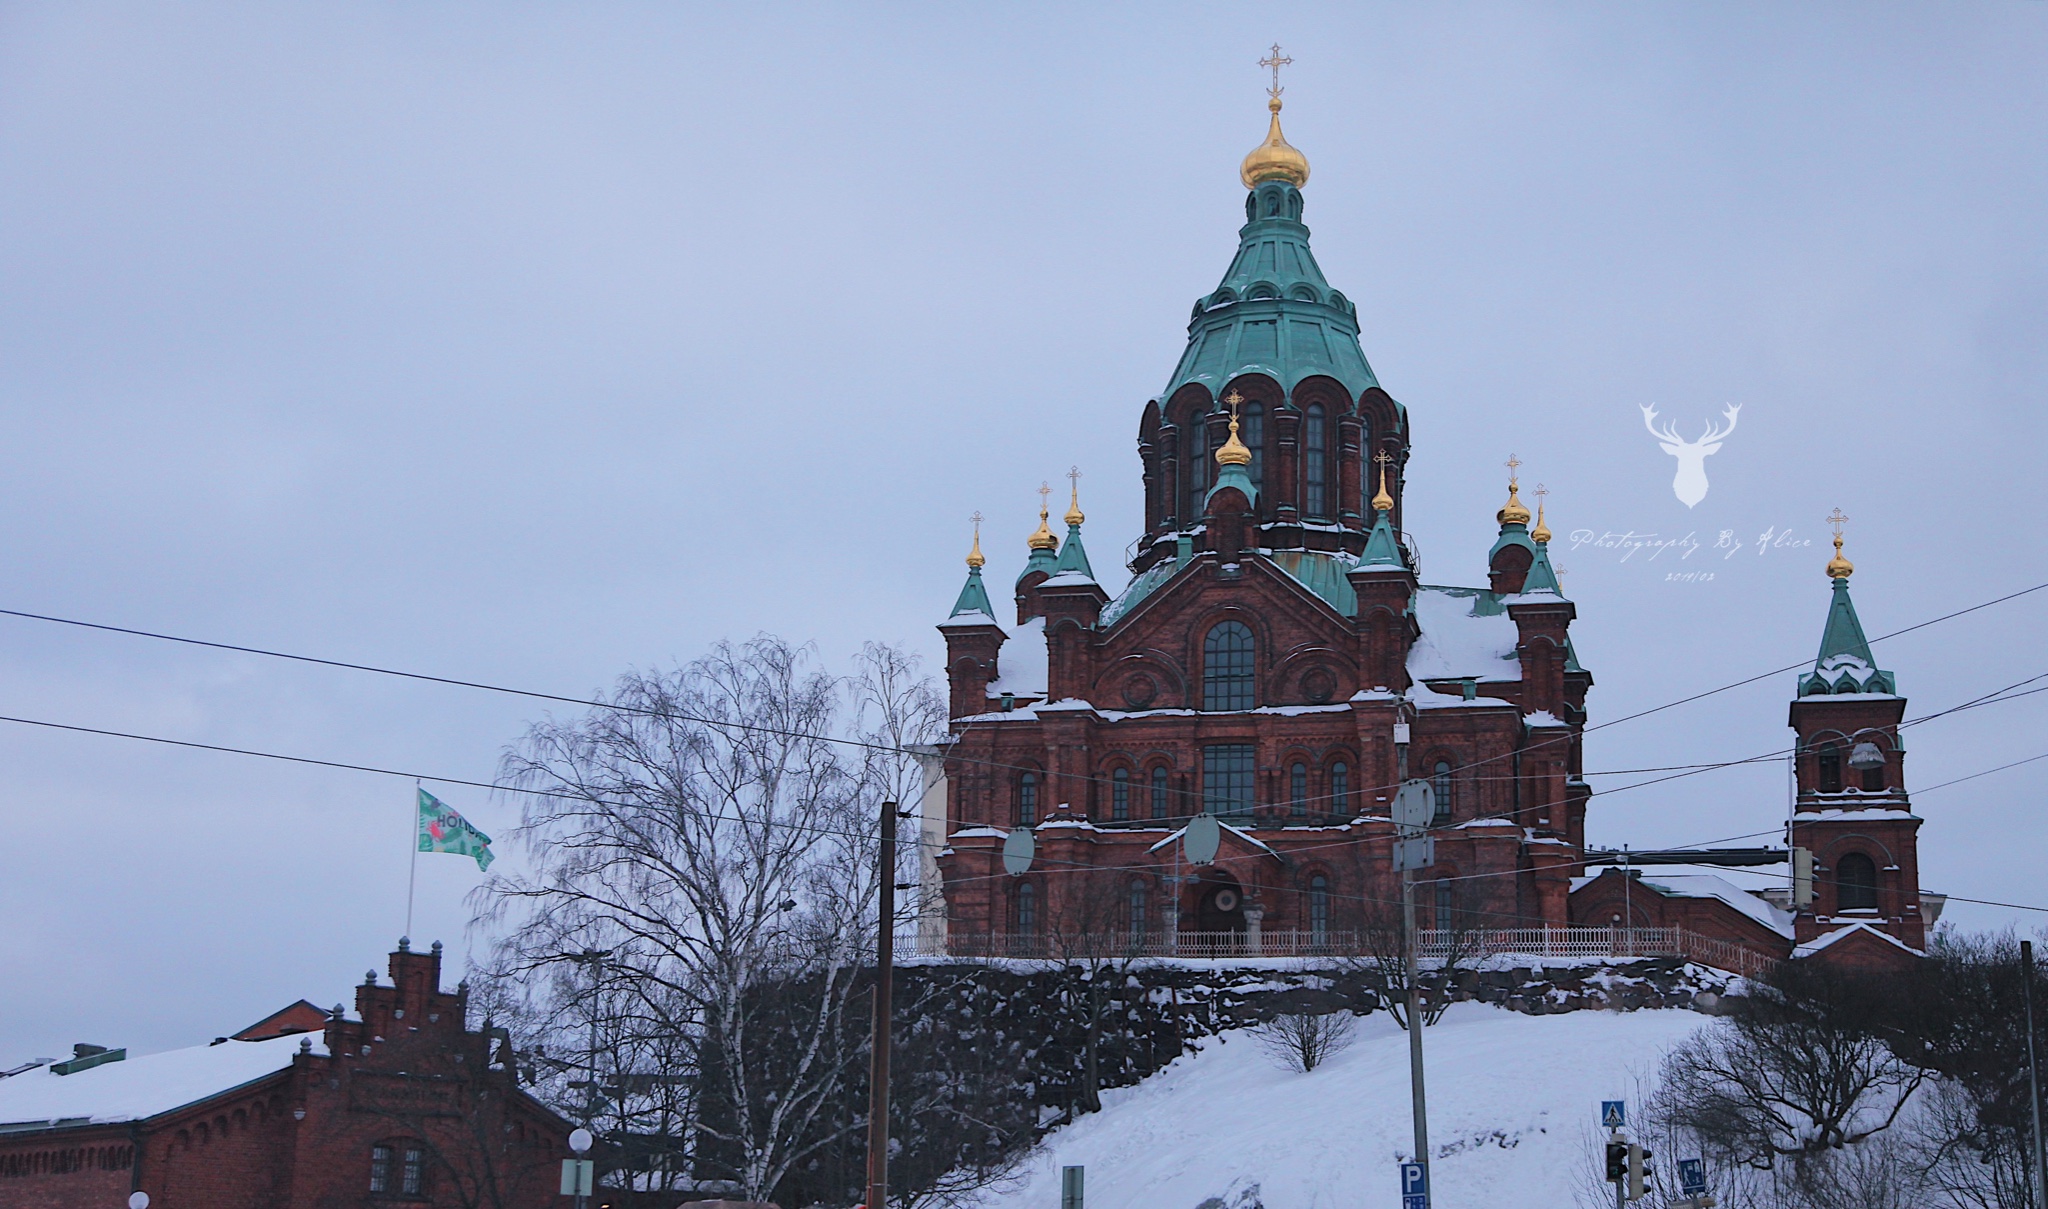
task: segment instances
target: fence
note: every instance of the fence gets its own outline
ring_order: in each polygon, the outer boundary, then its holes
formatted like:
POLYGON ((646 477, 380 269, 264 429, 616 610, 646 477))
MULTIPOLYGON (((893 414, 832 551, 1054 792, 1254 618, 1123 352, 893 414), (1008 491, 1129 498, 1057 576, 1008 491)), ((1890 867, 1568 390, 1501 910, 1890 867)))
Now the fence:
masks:
MULTIPOLYGON (((1391 936, 1333 929, 1326 931, 1280 930, 1205 932, 978 934, 913 934, 897 938, 897 952, 904 956, 1068 961, 1143 958, 1196 959, 1223 958, 1269 959, 1371 957, 1393 948, 1391 936)), ((1519 956, 1586 960, 1677 957, 1747 976, 1762 974, 1779 959, 1739 943, 1706 936, 1685 928, 1539 927, 1467 931, 1419 930, 1417 953, 1419 961, 1441 963, 1453 954, 1470 959, 1519 956)))

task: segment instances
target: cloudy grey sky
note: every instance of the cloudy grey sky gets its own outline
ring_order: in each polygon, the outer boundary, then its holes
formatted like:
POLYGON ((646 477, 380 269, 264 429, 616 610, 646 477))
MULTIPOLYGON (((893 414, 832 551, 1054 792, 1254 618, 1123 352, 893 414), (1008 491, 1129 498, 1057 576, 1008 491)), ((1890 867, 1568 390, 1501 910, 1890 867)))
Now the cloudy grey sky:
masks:
MULTIPOLYGON (((1264 133, 1262 49, 1288 47, 1287 134, 1313 161, 1307 215, 1326 274, 1358 303, 1368 357, 1414 419, 1409 513, 1430 582, 1479 583, 1511 451, 1546 485, 1597 722, 1813 655, 1827 601, 1822 516, 1846 510, 1860 611, 1873 636, 2041 582, 2048 233, 2048 4, 1986 3, 880 6, 4 4, 0 25, 0 605, 575 694, 757 630, 814 641, 829 662, 876 638, 933 654, 977 508, 997 583, 1017 573, 1039 482, 1079 464, 1098 569, 1108 569, 1140 520, 1135 423, 1181 353, 1188 306, 1222 275, 1242 212, 1236 162, 1264 133), (1647 402, 1689 433, 1735 402, 1741 426, 1708 463, 1711 494, 1689 512, 1636 408, 1647 402), (1699 540, 1691 558, 1572 546, 1575 529, 1699 540)), ((85 1040, 154 1050, 226 1033, 295 998, 338 1001, 403 928, 409 783, 0 725, 0 1067, 85 1040)), ((483 779, 538 704, 0 619, 0 713, 483 779)), ((1961 895, 2043 905, 2040 763, 1922 796, 1924 882, 1961 895)), ((1917 715, 2048 670, 2048 592, 1880 645, 1917 715)), ((1594 799, 1595 842, 1692 843, 1767 828, 1784 814, 1783 766, 1762 765, 1594 799)), ((1783 747, 1791 675, 1593 735, 1593 770, 1725 759, 1783 747)), ((1915 728, 1908 777, 1922 787, 2048 750, 2048 694, 1915 728)), ((416 937, 467 950, 468 863, 423 859, 416 937)), ((509 807, 472 790, 444 794, 488 831, 510 825, 509 807)), ((1973 928, 2048 918, 1956 904, 1947 918, 1973 928)))

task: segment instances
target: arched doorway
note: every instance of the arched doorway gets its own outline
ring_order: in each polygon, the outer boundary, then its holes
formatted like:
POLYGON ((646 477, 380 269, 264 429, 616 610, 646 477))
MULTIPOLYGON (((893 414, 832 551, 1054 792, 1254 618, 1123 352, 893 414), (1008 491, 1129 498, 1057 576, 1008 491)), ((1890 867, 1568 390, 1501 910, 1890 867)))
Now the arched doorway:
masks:
POLYGON ((1211 871, 1203 875, 1193 888, 1195 897, 1193 912, 1195 929, 1205 949, 1219 953, 1236 951, 1246 928, 1243 891, 1236 879, 1220 871, 1211 871))

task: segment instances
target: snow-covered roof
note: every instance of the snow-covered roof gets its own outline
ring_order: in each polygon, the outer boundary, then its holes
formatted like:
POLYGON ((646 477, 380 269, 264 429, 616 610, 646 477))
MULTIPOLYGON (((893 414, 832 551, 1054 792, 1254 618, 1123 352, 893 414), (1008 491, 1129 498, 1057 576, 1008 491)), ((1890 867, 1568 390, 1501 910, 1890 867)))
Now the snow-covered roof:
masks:
POLYGON ((0 1132, 43 1126, 77 1125, 140 1120, 191 1104, 247 1084, 288 1067, 303 1042, 310 1040, 315 1053, 327 1053, 321 1033, 300 1033, 254 1042, 234 1041, 157 1053, 103 1064, 68 1075, 56 1075, 46 1066, 0 1081, 0 1132))
POLYGON ((1096 585, 1096 581, 1091 575, 1078 571, 1067 571, 1043 581, 1040 587, 1063 587, 1096 585))
POLYGON ((1903 807, 1863 807, 1854 809, 1799 810, 1795 815, 1795 819, 1826 819, 1830 821, 1876 821, 1917 822, 1922 820, 1903 807))
POLYGON ((1421 633, 1408 655, 1407 668, 1415 680, 1470 678, 1491 681, 1520 679, 1517 626, 1504 611, 1490 605, 1490 594, 1481 590, 1424 586, 1414 592, 1414 609, 1421 633))
POLYGON ((1880 930, 1865 922, 1858 922, 1829 932, 1811 941, 1796 947, 1793 951, 1794 958, 1802 958, 1812 956, 1857 932, 1867 933, 1913 956, 1925 956, 1922 951, 1913 949, 1889 934, 1880 930))
POLYGON ((1743 914, 1782 936, 1791 937, 1793 926, 1791 914, 1778 908, 1753 892, 1738 887, 1718 876, 1710 874, 1659 874, 1643 876, 1637 884, 1672 897, 1719 899, 1743 914))
POLYGON ((995 618, 987 613, 979 611, 974 611, 969 613, 957 614, 937 624, 940 629, 975 626, 999 625, 995 618))
POLYGON ((987 687, 986 696, 995 697, 1011 694, 1020 698, 1042 698, 1046 695, 1049 678, 1049 658, 1043 617, 1034 617, 1011 629, 998 655, 999 674, 987 687))

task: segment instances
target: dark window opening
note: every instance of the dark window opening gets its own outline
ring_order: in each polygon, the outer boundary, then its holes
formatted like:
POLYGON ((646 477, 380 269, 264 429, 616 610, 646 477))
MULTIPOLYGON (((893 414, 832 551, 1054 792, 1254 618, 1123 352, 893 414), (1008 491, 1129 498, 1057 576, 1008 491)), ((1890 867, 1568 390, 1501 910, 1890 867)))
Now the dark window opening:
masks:
POLYGON ((393 1152, 390 1147, 381 1145, 372 1147, 369 1191, 374 1194, 391 1192, 391 1175, 393 1152))
POLYGON ((1295 762, 1290 769, 1290 802, 1292 815, 1305 816, 1308 811, 1308 777, 1306 765, 1300 762, 1295 762))
POLYGON ((1203 709, 1207 711, 1230 711, 1251 709, 1254 705, 1254 644, 1252 632, 1240 621, 1224 621, 1210 630, 1205 640, 1203 668, 1203 709))
POLYGON ((1168 770, 1161 765, 1152 769, 1150 791, 1152 818, 1156 820, 1168 818, 1168 770))
POLYGON ((1452 816, 1453 800, 1453 779, 1451 762, 1440 759, 1435 765, 1432 781, 1433 799, 1433 810, 1432 825, 1447 823, 1452 816))
POLYGON ((1245 404, 1241 409, 1241 439, 1251 453, 1250 474, 1254 487, 1263 490, 1263 409, 1261 404, 1255 402, 1245 404))
POLYGON ((1836 876, 1838 891, 1838 907, 1843 910, 1876 909, 1878 905, 1877 868, 1869 856, 1859 853, 1848 853, 1836 861, 1836 876))
POLYGON ((1305 512, 1310 518, 1322 518, 1327 515, 1326 496, 1326 424, 1324 408, 1319 404, 1312 404, 1306 409, 1304 462, 1305 512))
POLYGON ((1447 929, 1454 926, 1454 886, 1450 880, 1439 880, 1434 883, 1434 926, 1439 929, 1447 929))
POLYGON ((1311 879, 1309 887, 1309 928, 1312 943, 1320 946, 1328 943, 1329 915, 1329 891, 1327 878, 1319 874, 1311 879))
POLYGON ((1146 930, 1146 888, 1142 882, 1133 882, 1130 888, 1128 902, 1130 934, 1134 939, 1144 937, 1146 930))
POLYGON ((1018 826, 1035 827, 1038 809, 1038 780, 1034 773, 1026 772, 1020 775, 1017 785, 1017 812, 1018 826))
POLYGON ((1867 792, 1882 792, 1886 790, 1886 769, 1882 766, 1862 769, 1862 788, 1867 792))
POLYGON ((1112 818, 1116 821, 1127 821, 1130 816, 1130 792, 1129 773, 1127 769, 1119 767, 1112 772, 1112 818))
POLYGON ((1818 755, 1819 787, 1820 791, 1826 793, 1841 792, 1843 788, 1842 759, 1839 745, 1830 742, 1822 745, 1818 755))
POLYGON ((1255 746, 1248 744, 1207 745, 1203 750, 1203 808, 1206 813, 1228 818, 1249 815, 1254 806, 1255 746))
POLYGON ((1037 909, 1035 899, 1035 888, 1030 882, 1019 884, 1014 893, 1015 930, 1020 934, 1034 934, 1037 927, 1037 909))
POLYGON ((1188 419, 1186 470, 1185 475, 1188 492, 1187 512, 1182 528, 1192 528, 1203 515, 1208 484, 1211 451, 1208 447, 1207 426, 1202 412, 1191 412, 1188 419))
POLYGON ((406 1148, 403 1153, 400 1186, 401 1195, 418 1196, 423 1193, 423 1150, 416 1148, 406 1148))
POLYGON ((1343 814, 1349 812, 1348 797, 1348 766, 1340 761, 1330 767, 1330 813, 1343 814))

